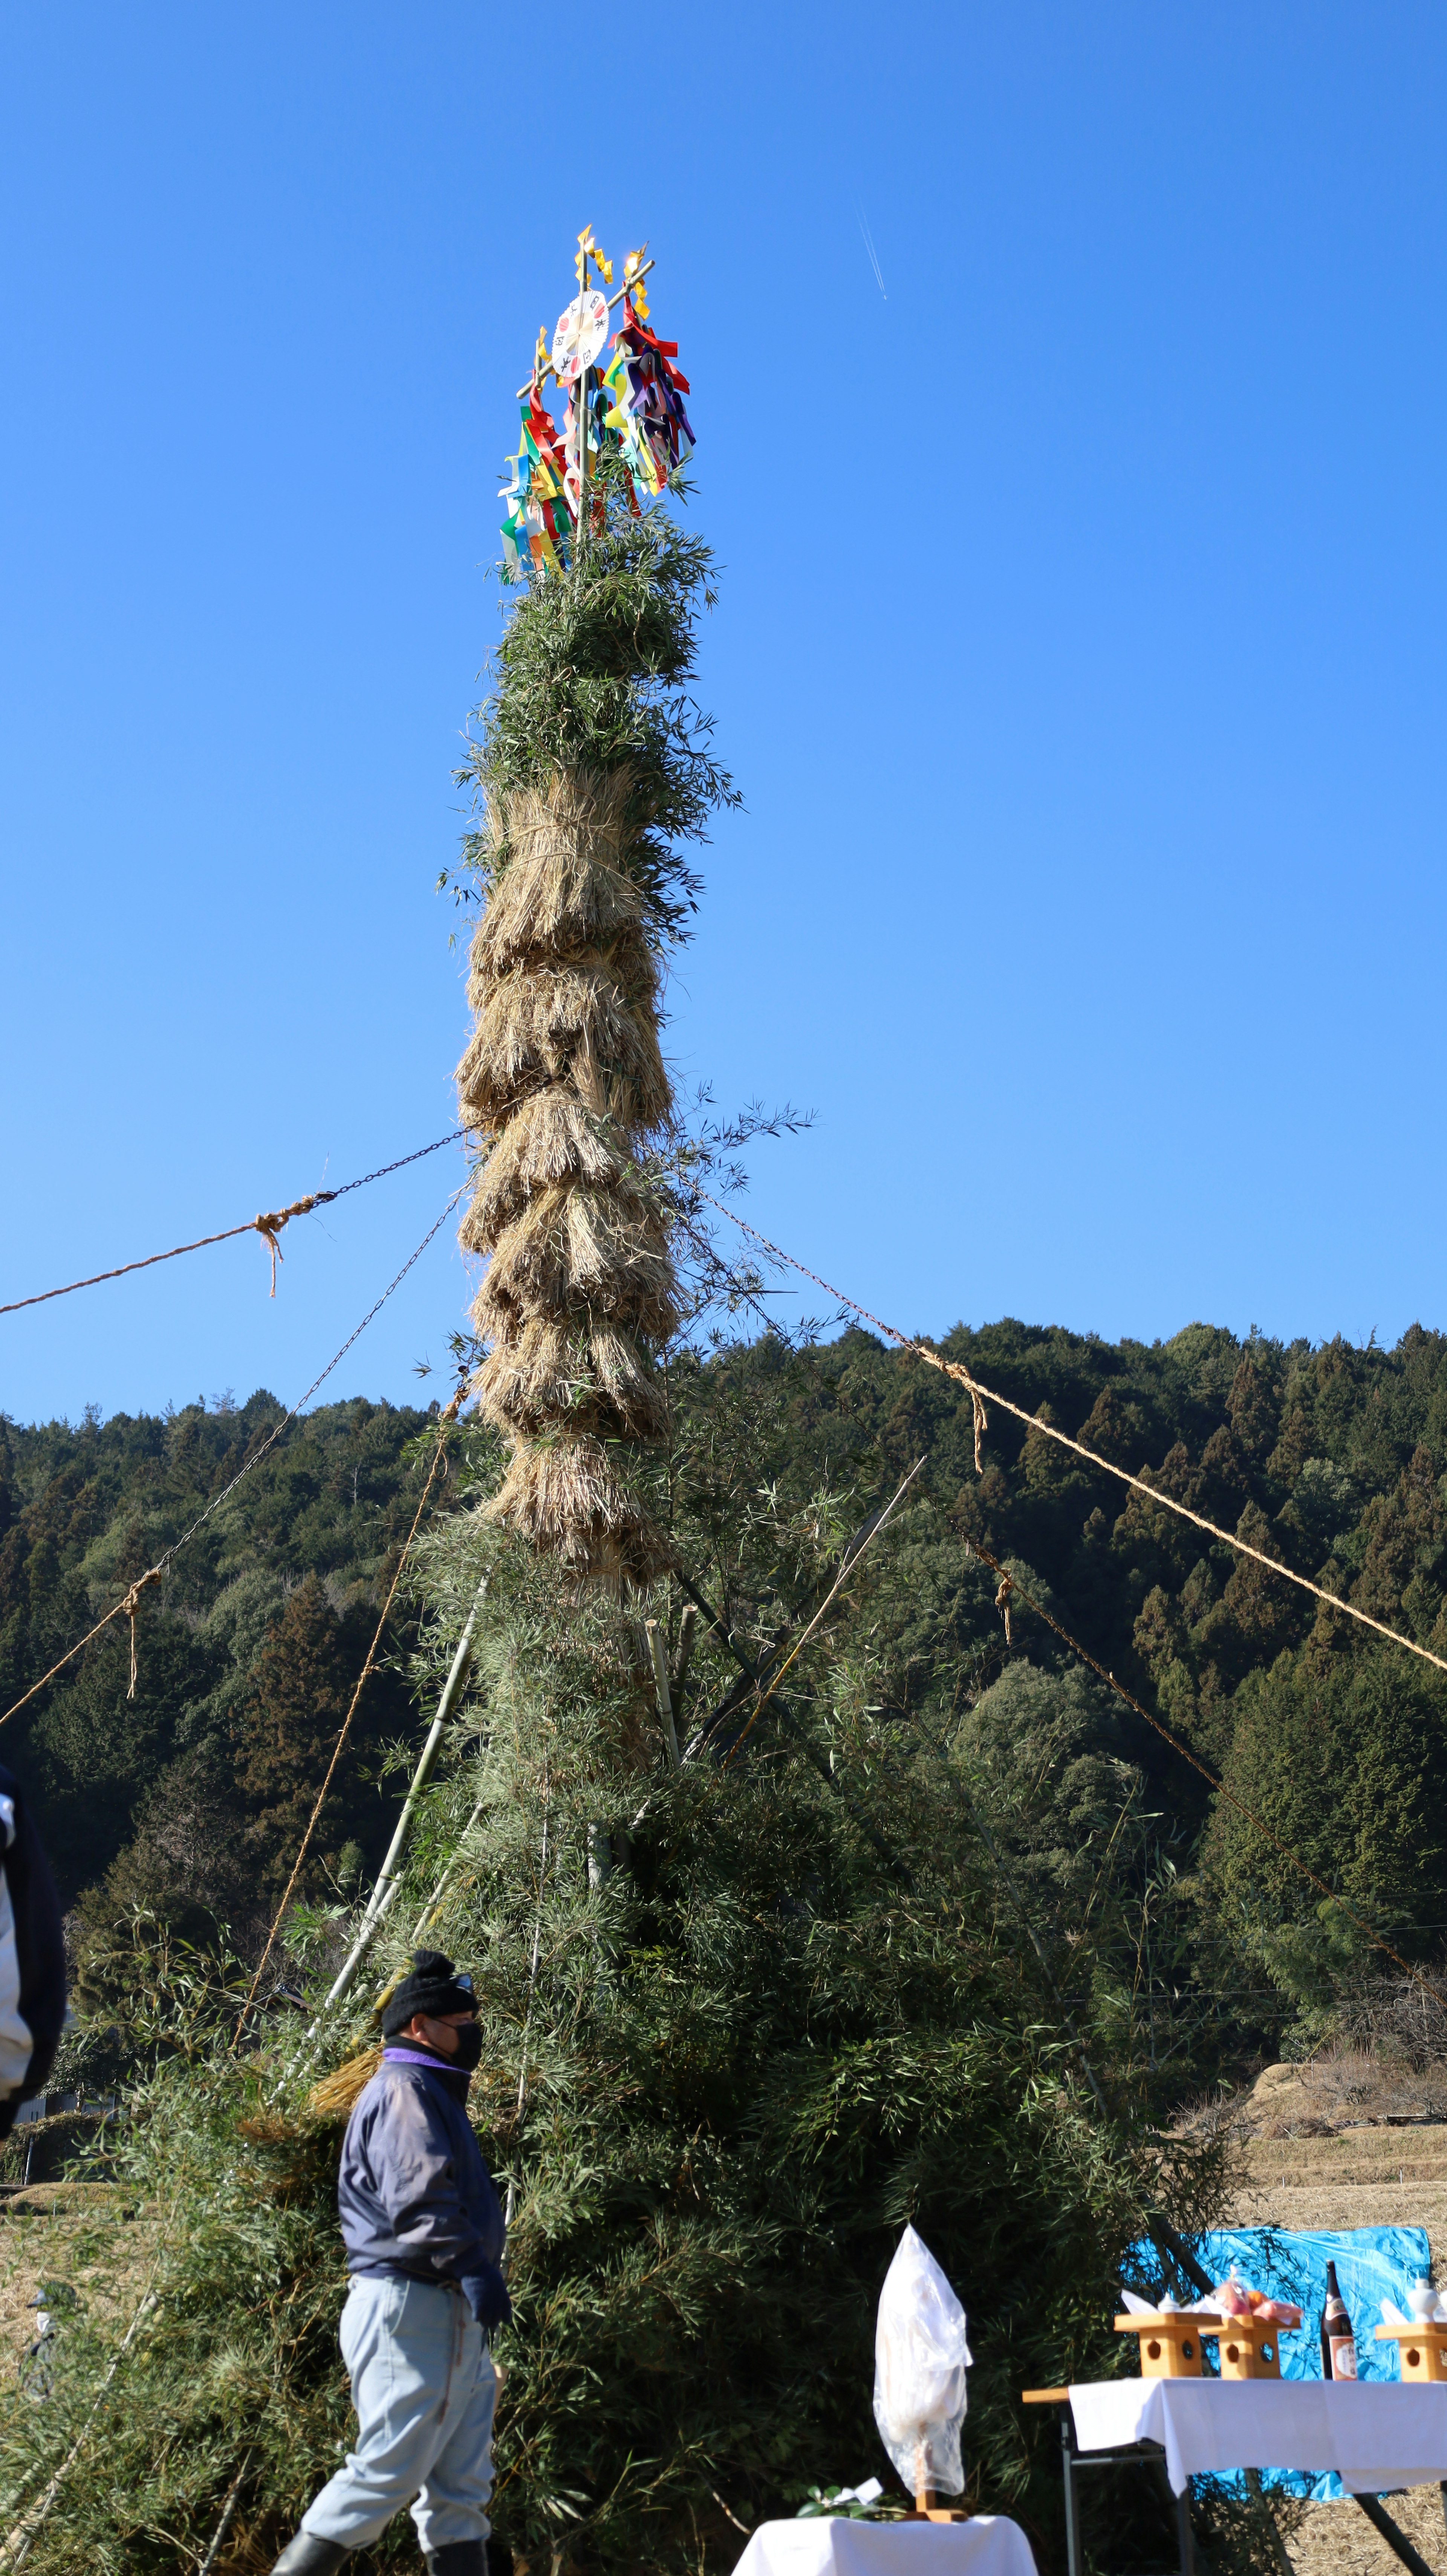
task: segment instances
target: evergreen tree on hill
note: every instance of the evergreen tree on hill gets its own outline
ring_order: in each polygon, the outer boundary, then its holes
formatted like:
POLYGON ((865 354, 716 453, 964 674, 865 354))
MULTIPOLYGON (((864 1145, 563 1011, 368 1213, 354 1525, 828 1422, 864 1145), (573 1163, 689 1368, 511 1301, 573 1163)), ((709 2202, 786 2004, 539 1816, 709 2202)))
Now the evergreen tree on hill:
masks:
MULTIPOLYGON (((428 1426, 427 1413, 353 1398, 294 1423, 142 1600, 136 1696, 129 1698, 129 1635, 114 1625, 7 1726, 4 1757, 26 1776, 67 1905, 92 1890, 87 1916, 113 1921, 118 1904, 187 1909, 200 1901, 191 1862, 167 1860, 168 1848, 199 1854, 241 1837, 249 1817, 235 1774, 235 1731, 257 1659, 288 1590, 315 1576, 343 1624, 371 1608, 416 1504, 409 1447, 428 1426), (222 1794, 231 1806, 226 1835, 216 1820, 222 1794)), ((0 1541, 0 1688, 8 1707, 206 1507, 278 1421, 282 1407, 263 1389, 242 1405, 192 1406, 164 1415, 4 1428, 10 1522, 0 1541)), ((355 1817, 339 1805, 330 1850, 374 1830, 378 1801, 353 1770, 346 1793, 360 1801, 355 1817)), ((407 1723, 394 1678, 377 1677, 360 1714, 364 1735, 407 1723)), ((223 1863, 214 1896, 222 1919, 236 1923, 237 1892, 223 1863)), ((339 1651, 354 1682, 364 1651, 348 1626, 339 1651)), ((407 1634, 399 1622, 384 1651, 395 1657, 407 1634)))
MULTIPOLYGON (((250 1694, 239 1715, 236 1746, 236 1780, 249 1812, 244 1835, 260 1889, 276 1897, 286 1884, 370 1644, 375 1620, 362 1609, 338 1617, 317 1574, 311 1571, 291 1593, 253 1669, 250 1694)), ((339 1852, 366 1808, 358 1789, 369 1743, 375 1743, 385 1715, 404 1722, 407 1706, 392 1675, 370 1677, 308 1859, 303 1895, 321 1889, 334 1874, 339 1852)), ((383 1816, 376 1801, 367 1845, 375 1845, 383 1816)))

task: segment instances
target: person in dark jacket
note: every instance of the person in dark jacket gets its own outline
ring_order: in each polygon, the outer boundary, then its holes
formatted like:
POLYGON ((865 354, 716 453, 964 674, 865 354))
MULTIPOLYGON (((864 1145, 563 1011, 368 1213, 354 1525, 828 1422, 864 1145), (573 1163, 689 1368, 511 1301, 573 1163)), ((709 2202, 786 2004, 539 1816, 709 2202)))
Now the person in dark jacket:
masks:
POLYGON ((56 2054, 66 2011, 65 1960, 60 1903, 44 1852, 18 1783, 8 1770, 0 1766, 0 2140, 9 2135, 21 2102, 43 2091, 56 2054))
POLYGON ((353 2550, 373 2543, 399 2508, 409 2503, 430 2576, 486 2576, 495 2376, 487 2338, 512 2313, 502 2270, 505 2242, 503 2213, 466 2113, 468 2083, 482 2044, 472 1986, 441 1953, 421 1949, 383 2012, 383 2060, 358 2097, 344 2137, 338 2183, 339 2211, 351 2282, 339 2333, 359 2423, 357 2447, 303 2515, 301 2528, 276 2561, 273 2576, 331 2576, 353 2550))

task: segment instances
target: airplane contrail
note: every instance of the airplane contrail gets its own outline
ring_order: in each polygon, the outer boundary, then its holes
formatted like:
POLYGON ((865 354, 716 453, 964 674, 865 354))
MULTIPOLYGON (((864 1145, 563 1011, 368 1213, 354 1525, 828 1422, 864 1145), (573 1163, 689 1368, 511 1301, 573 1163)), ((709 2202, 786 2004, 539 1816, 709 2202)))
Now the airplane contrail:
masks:
POLYGON ((882 296, 887 300, 887 294, 876 249, 861 205, 856 200, 856 212, 862 237, 882 296))

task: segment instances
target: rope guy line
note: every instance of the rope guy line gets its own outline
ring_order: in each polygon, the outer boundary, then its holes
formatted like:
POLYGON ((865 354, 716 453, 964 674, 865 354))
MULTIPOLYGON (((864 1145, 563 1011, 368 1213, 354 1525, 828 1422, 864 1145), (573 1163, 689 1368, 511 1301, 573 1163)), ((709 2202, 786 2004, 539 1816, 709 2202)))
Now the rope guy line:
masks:
POLYGON ((274 1445, 291 1422, 297 1418, 404 1279, 444 1225, 468 1185, 464 1182, 451 1196, 424 1238, 344 1343, 301 1398, 282 1416, 256 1450, 246 1457, 234 1476, 205 1506, 190 1526, 99 1620, 0 1716, 0 1727, 21 1710, 118 1616, 127 1616, 132 1628, 131 1678, 127 1698, 133 1697, 136 1683, 135 1618, 140 1596, 149 1585, 159 1581, 178 1555, 274 1445))
POLYGON ((1368 1942, 1388 1956, 1410 1979, 1446 2006, 1447 1992, 1416 1969, 1378 1933, 1288 1845, 1181 1740, 1041 1604, 1033 1598, 982 1541, 966 1533, 964 1545, 1002 1578, 996 1604, 1006 1614, 1008 1639, 1008 1602, 1012 1597, 1048 1625, 1072 1653, 1098 1675, 1166 1743, 1204 1778, 1208 1785, 1324 1897, 1341 1910, 1368 1942))
POLYGON ((374 1670, 395 1595, 445 1453, 447 1429, 459 1412, 465 1390, 461 1386, 439 1416, 434 1453, 409 1533, 402 1547, 368 1652, 357 1680, 285 1888, 272 1921, 265 1946, 244 2002, 232 2043, 232 2052, 237 2047, 309 1848, 365 1684, 374 1670))
POLYGON ((458 1138, 461 1131, 454 1129, 449 1135, 338 1188, 320 1190, 282 1207, 211 1235, 50 1290, 0 1305, 0 1315, 13 1312, 108 1281, 252 1231, 260 1234, 271 1252, 271 1296, 275 1295, 277 1261, 282 1257, 278 1237, 290 1218, 308 1213, 434 1152, 458 1138))
POLYGON ((761 1690, 756 1686, 755 1704, 747 1721, 724 1757, 722 1768, 727 1770, 770 1701, 774 1697, 787 1672, 817 1630, 842 1587, 893 1514, 913 1480, 926 1462, 923 1454, 904 1477, 890 1501, 872 1523, 859 1546, 846 1556, 825 1598, 788 1653, 761 1690))
POLYGON ((1145 1496, 1152 1503, 1188 1521, 1215 1540, 1307 1592, 1343 1616, 1351 1618, 1447 1674, 1447 1659, 1380 1621, 1354 1603, 1331 1592, 1245 1540, 1219 1527, 1164 1491, 1086 1448, 1082 1443, 975 1379, 968 1370, 894 1328, 769 1240, 711 1194, 698 1189, 697 1193, 774 1257, 812 1281, 840 1305, 872 1325, 893 1342, 969 1389, 974 1407, 975 1456, 977 1472, 981 1472, 981 1434, 987 1426, 984 1399, 1013 1416, 1029 1429, 1082 1457, 1093 1469, 1111 1476, 1145 1496))

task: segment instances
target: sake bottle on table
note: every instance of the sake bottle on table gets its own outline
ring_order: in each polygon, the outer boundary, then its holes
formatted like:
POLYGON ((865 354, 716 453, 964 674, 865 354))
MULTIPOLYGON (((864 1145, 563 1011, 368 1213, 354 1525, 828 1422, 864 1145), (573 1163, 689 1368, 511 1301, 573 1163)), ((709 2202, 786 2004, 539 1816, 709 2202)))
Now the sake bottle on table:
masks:
POLYGON ((1321 2319, 1321 2338, 1323 2378, 1336 2381, 1355 2381, 1357 2377, 1357 2357, 1352 2323, 1341 2296, 1334 2261, 1327 2264, 1327 2295, 1321 2319))

